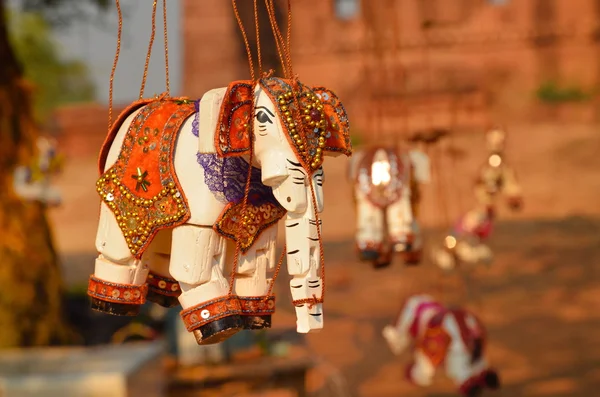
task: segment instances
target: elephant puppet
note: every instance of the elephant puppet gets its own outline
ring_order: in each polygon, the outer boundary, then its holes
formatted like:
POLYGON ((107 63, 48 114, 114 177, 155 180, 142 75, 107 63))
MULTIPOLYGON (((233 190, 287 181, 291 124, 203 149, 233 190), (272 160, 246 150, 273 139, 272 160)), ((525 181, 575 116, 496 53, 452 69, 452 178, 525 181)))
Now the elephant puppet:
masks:
POLYGON ((455 268, 460 262, 472 264, 480 263, 491 264, 493 260, 493 254, 491 250, 485 243, 492 231, 495 218, 495 199, 500 193, 506 197, 509 207, 513 210, 521 210, 523 203, 521 189, 514 171, 506 165, 503 159, 505 136, 504 132, 500 130, 491 130, 487 135, 487 146, 491 153, 486 163, 481 167, 474 186, 476 204, 474 208, 461 217, 455 226, 452 235, 447 236, 442 249, 434 248, 432 258, 439 267, 450 270, 455 268))
POLYGON ((504 159, 505 133, 501 130, 495 129, 488 132, 486 138, 487 147, 490 153, 486 163, 481 167, 476 181, 475 188, 479 201, 492 201, 498 194, 502 194, 506 199, 509 206, 512 210, 520 210, 523 205, 523 201, 521 187, 518 181, 515 171, 505 163, 504 159))
POLYGON ((62 200, 61 193, 56 187, 52 185, 52 177, 58 174, 62 171, 63 157, 57 150, 57 143, 55 139, 49 137, 39 136, 36 142, 37 153, 33 161, 30 165, 23 165, 15 168, 13 182, 14 189, 17 195, 24 200, 29 201, 36 201, 50 207, 55 207, 60 205, 62 200))
POLYGON ((392 260, 392 252, 403 254, 406 263, 419 263, 422 243, 418 225, 415 216, 418 205, 418 186, 415 176, 415 168, 408 153, 392 147, 376 146, 355 152, 349 164, 348 175, 353 187, 353 194, 355 201, 357 217, 356 244, 360 259, 372 262, 375 268, 381 268, 390 265, 392 260))
POLYGON ((119 315, 136 315, 146 299, 168 307, 181 303, 181 319, 200 345, 218 343, 241 330, 270 327, 276 299, 270 295, 272 281, 268 276, 277 266, 275 255, 278 220, 285 218, 288 272, 293 277, 290 285, 297 316, 297 332, 304 333, 323 328, 321 245, 317 213, 323 210, 323 155, 351 155, 348 118, 344 108, 334 93, 322 87, 310 88, 296 81, 267 77, 258 81, 235 81, 227 87, 207 91, 199 101, 163 97, 135 102, 119 116, 102 149, 99 162, 101 176, 96 186, 102 200, 96 244, 99 254, 88 289, 93 309, 119 315), (236 269, 232 268, 237 248, 240 256, 236 269), (225 275, 232 267, 230 281, 225 275))
POLYGON ((399 316, 395 323, 384 327, 382 333, 394 355, 400 355, 413 343, 413 360, 406 368, 406 377, 417 386, 431 386, 436 370, 443 365, 447 375, 457 386, 461 395, 472 397, 478 396, 485 388, 496 389, 500 387, 499 377, 495 370, 491 369, 485 357, 485 347, 486 339, 484 326, 472 313, 461 309, 448 309, 428 295, 414 295, 409 297, 401 309, 399 316))
POLYGON ((480 263, 490 265, 493 260, 493 253, 489 247, 485 244, 485 241, 491 233, 493 227, 494 215, 494 209, 490 204, 481 203, 461 217, 455 225, 451 234, 446 236, 442 248, 434 247, 432 250, 432 261, 439 267, 446 270, 453 270, 462 263, 466 263, 472 265, 480 263))

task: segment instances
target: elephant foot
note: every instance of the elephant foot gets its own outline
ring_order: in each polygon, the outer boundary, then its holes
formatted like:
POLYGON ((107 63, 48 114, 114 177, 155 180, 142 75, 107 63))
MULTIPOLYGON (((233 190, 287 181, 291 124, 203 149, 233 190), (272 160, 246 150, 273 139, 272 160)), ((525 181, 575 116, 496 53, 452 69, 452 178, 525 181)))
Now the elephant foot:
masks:
POLYGON ((244 322, 241 316, 237 315, 229 316, 203 325, 192 331, 198 345, 209 345, 223 342, 240 331, 244 328, 244 322))
POLYGON ((418 251, 409 251, 405 252, 402 254, 404 262, 405 265, 410 266, 414 266, 420 264, 422 256, 422 251, 420 250, 416 250, 418 251))
POLYGON ((119 316, 128 316, 135 317, 140 313, 141 309, 141 305, 131 304, 126 304, 111 302, 104 301, 97 298, 91 298, 91 304, 90 306, 92 310, 100 312, 107 314, 119 316))
POLYGON ((147 296, 147 300, 154 303, 159 305, 165 308, 172 308, 178 306, 180 303, 177 297, 169 296, 161 294, 151 290, 149 290, 147 296))
POLYGON ((250 329, 254 330, 259 329, 271 328, 271 319, 272 315, 275 311, 275 296, 260 296, 258 297, 238 297, 242 311, 242 318, 244 322, 244 329, 250 329))
POLYGON ((148 289, 147 300, 166 308, 175 307, 179 305, 178 297, 180 296, 181 290, 178 282, 174 279, 158 275, 150 272, 147 279, 148 289))
POLYGON ((374 250, 360 250, 359 253, 359 259, 362 261, 373 261, 378 259, 379 257, 379 252, 374 250))
POLYGON ((115 283, 110 282, 91 276, 89 281, 87 294, 91 299, 91 307, 93 310, 113 315, 124 316, 135 316, 139 314, 141 306, 145 303, 148 290, 147 284, 141 285, 135 285, 115 283))
POLYGON ((378 269, 380 269, 388 267, 392 264, 392 256, 390 252, 384 252, 379 255, 378 255, 377 259, 372 262, 373 268, 378 269))
POLYGON ((272 315, 264 315, 262 316, 243 316, 242 318, 244 322, 244 329, 253 330, 257 330, 271 328, 272 322, 272 315))
POLYGON ((211 300, 183 310, 180 314, 188 332, 193 333, 199 345, 207 345, 222 342, 243 329, 244 322, 241 316, 242 312, 239 300, 236 296, 228 295, 211 300))

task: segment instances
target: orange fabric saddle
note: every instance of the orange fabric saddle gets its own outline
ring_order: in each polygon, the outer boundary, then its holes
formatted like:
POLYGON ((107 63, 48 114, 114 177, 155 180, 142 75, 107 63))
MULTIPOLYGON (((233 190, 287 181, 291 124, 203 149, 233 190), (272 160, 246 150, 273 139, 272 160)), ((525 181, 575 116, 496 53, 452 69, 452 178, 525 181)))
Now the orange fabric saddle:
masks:
POLYGON ((426 355, 434 366, 437 367, 443 363, 448 351, 452 339, 443 327, 443 319, 447 312, 441 312, 432 317, 427 325, 423 335, 417 340, 416 346, 422 353, 426 355))
POLYGON ((101 150, 99 165, 101 175, 97 183, 97 190, 102 199, 114 214, 125 237, 132 254, 139 259, 158 231, 178 226, 186 222, 190 216, 189 206, 174 169, 174 153, 175 145, 182 123, 196 111, 193 102, 185 98, 167 98, 137 101, 122 112, 113 126, 101 150), (125 119, 139 108, 139 113, 132 119, 116 162, 107 171, 103 172, 107 155, 118 131, 125 119))

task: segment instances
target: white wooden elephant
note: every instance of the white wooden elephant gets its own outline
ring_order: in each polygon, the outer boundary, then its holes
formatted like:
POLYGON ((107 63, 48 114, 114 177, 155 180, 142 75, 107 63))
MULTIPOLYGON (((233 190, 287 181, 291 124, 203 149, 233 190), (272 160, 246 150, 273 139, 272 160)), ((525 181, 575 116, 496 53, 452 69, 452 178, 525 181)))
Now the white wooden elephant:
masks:
POLYGON ((348 174, 353 187, 357 218, 356 237, 356 244, 360 259, 372 262, 375 267, 382 267, 390 265, 392 252, 402 254, 406 263, 419 263, 422 240, 416 216, 419 200, 418 176, 427 175, 428 171, 419 170, 415 167, 411 154, 394 147, 375 146, 355 152, 350 162, 348 174))
POLYGON ((267 77, 258 82, 236 80, 227 87, 208 91, 198 102, 182 98, 161 98, 136 102, 121 114, 106 141, 100 157, 100 178, 96 187, 103 200, 96 242, 99 255, 88 289, 94 309, 118 315, 135 315, 146 299, 168 307, 181 303, 183 322, 199 344, 217 343, 241 330, 269 327, 275 307, 269 275, 278 266, 275 253, 278 221, 285 217, 287 268, 292 277, 290 285, 297 316, 297 331, 303 333, 323 328, 322 295, 323 291, 319 213, 323 210, 323 156, 351 155, 347 114, 335 94, 322 87, 310 88, 296 81, 267 77), (237 268, 231 269, 238 243, 240 252, 237 268), (232 272, 231 281, 225 276, 232 272))
POLYGON ((52 178, 62 171, 63 156, 58 151, 56 139, 44 136, 39 136, 36 142, 37 154, 32 164, 28 165, 23 165, 16 167, 13 176, 13 187, 16 194, 25 201, 37 201, 49 207, 54 207, 60 205, 62 201, 62 195, 57 187, 52 185, 52 178))
POLYGON ((436 370, 443 366, 446 374, 455 383, 461 394, 470 397, 478 396, 485 388, 496 389, 500 386, 498 374, 490 366, 485 357, 486 332, 482 323, 470 312, 460 309, 448 309, 428 295, 414 295, 409 297, 402 307, 399 315, 393 324, 384 327, 382 334, 393 353, 399 355, 412 345, 413 359, 406 369, 406 377, 417 386, 431 386, 436 370))

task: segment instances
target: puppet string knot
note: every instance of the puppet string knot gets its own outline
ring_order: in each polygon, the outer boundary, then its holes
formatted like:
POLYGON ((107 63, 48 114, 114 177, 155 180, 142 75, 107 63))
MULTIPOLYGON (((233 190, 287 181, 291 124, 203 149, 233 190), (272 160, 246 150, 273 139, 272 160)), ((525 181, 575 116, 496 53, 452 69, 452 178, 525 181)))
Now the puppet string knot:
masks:
POLYGON ((314 295, 313 293, 312 298, 307 298, 298 300, 294 300, 292 303, 296 306, 300 305, 307 304, 309 309, 312 309, 316 304, 323 303, 323 299, 321 298, 322 299, 317 298, 315 294, 314 295))

